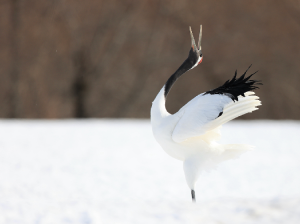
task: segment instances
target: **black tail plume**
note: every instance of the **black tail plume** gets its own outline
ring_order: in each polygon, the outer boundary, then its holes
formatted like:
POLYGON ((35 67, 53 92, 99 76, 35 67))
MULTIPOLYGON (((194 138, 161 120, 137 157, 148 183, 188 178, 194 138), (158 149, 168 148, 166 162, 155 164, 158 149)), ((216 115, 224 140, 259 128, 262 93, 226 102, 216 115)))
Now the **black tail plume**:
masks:
POLYGON ((245 70, 244 74, 237 79, 236 77, 237 75, 237 71, 236 71, 234 76, 231 80, 227 80, 223 85, 215 89, 206 92, 205 94, 219 94, 226 95, 232 99, 234 101, 238 101, 238 96, 242 96, 245 97, 244 93, 260 88, 256 85, 262 85, 261 81, 257 80, 250 80, 251 77, 259 71, 257 71, 246 77, 245 76, 247 72, 250 68, 253 65, 250 65, 246 71, 245 70))

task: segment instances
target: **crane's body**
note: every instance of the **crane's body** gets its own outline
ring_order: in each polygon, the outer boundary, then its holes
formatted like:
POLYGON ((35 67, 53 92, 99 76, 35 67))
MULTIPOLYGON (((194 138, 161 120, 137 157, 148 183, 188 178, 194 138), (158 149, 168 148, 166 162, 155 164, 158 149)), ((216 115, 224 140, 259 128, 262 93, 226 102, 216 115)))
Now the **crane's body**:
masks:
POLYGON ((256 106, 260 105, 260 102, 251 90, 257 89, 256 84, 261 84, 257 81, 249 79, 252 75, 245 77, 246 71, 240 78, 236 79, 236 73, 232 80, 228 81, 223 85, 213 90, 200 94, 190 101, 177 112, 173 115, 167 112, 165 105, 167 96, 172 86, 179 77, 187 71, 195 67, 202 62, 201 42, 202 30, 200 27, 200 32, 198 48, 195 43, 191 30, 192 48, 189 53, 189 57, 169 79, 158 94, 152 104, 151 113, 151 121, 154 137, 168 155, 183 162, 183 167, 187 184, 191 190, 193 200, 195 200, 195 184, 201 172, 213 168, 220 163, 226 160, 235 158, 247 151, 252 149, 252 146, 239 144, 229 144, 223 145, 216 142, 220 137, 220 129, 223 124, 241 115, 257 110, 256 106))

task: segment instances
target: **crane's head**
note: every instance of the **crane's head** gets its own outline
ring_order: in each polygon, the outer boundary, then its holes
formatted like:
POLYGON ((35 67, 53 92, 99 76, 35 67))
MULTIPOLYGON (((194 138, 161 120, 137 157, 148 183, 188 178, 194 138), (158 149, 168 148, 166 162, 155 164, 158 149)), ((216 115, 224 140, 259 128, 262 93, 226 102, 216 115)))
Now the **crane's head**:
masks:
POLYGON ((198 44, 198 48, 197 46, 194 39, 191 27, 189 27, 191 39, 191 49, 189 53, 188 60, 194 65, 191 68, 191 69, 195 67, 201 63, 203 59, 203 57, 201 49, 202 30, 202 25, 200 25, 200 30, 198 44))

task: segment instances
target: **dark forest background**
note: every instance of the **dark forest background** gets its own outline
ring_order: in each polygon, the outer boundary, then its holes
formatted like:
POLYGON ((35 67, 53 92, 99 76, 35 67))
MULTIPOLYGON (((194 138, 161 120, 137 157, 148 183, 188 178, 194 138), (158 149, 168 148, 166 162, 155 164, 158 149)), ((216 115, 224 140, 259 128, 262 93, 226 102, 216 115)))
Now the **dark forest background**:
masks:
POLYGON ((239 76, 252 64, 251 72, 260 71, 254 76, 265 84, 256 92, 261 98, 263 104, 257 112, 241 117, 248 119, 300 119, 300 1, 267 1, 257 0, 245 1, 235 0, 221 1, 171 0, 167 1, 151 0, 146 1, 114 0, 105 1, 101 0, 0 0, 0 118, 73 118, 104 117, 149 118, 151 103, 168 78, 181 64, 187 57, 190 47, 190 39, 188 27, 192 27, 195 37, 198 38, 199 24, 203 24, 203 35, 202 44, 203 60, 202 64, 182 77, 171 90, 167 103, 167 109, 173 113, 196 95, 220 85, 233 76, 237 68, 239 76))

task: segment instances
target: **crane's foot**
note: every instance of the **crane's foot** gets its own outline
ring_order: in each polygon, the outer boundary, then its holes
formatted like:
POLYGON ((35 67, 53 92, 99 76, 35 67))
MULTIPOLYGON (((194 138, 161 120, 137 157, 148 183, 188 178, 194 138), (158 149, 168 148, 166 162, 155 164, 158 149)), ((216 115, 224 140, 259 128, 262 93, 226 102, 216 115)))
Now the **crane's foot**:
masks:
POLYGON ((196 202, 195 191, 193 190, 191 190, 192 200, 194 202, 196 202))

